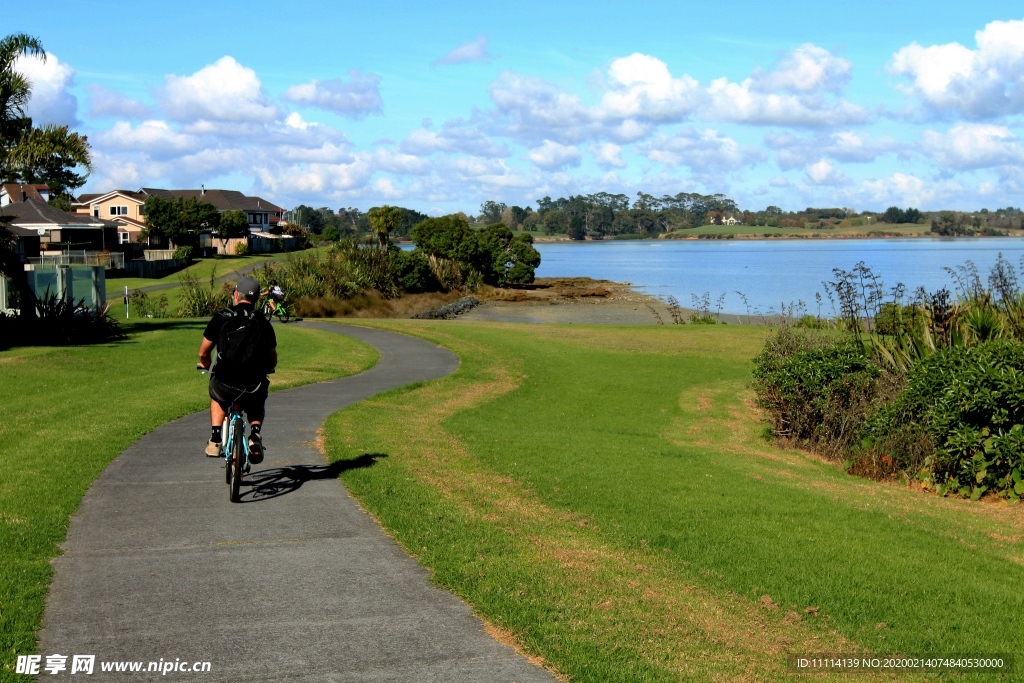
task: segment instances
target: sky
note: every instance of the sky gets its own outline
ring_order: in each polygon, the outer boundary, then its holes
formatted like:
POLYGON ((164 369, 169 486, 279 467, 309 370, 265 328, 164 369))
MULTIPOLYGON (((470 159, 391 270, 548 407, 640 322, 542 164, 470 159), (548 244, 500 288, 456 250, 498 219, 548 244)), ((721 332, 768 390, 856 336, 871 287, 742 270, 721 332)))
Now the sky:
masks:
POLYGON ((893 205, 927 210, 1020 207, 1024 181, 1024 15, 1020 2, 754 2, 432 2, 225 2, 125 3, 54 1, 41 12, 9 13, 3 34, 26 33, 42 41, 48 59, 22 58, 16 65, 34 84, 28 112, 36 123, 70 124, 89 137, 95 167, 82 193, 145 187, 235 189, 283 205, 371 208, 387 202, 433 214, 476 213, 484 200, 534 207, 538 198, 606 192, 627 194, 724 193, 745 209, 837 207, 878 211, 893 205))

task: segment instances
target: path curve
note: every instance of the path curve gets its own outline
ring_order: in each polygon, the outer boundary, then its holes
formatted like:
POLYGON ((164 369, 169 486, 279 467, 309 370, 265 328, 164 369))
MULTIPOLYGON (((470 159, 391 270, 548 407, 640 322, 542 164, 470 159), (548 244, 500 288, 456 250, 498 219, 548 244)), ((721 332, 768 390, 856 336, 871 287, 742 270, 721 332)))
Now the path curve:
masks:
POLYGON ((381 362, 362 374, 270 394, 265 431, 268 457, 251 475, 260 479, 261 498, 231 505, 219 462, 201 455, 208 433, 208 413, 197 413, 161 426, 125 450, 92 485, 71 523, 62 555, 54 560, 55 572, 44 615, 39 654, 96 654, 94 680, 293 681, 297 682, 388 681, 554 682, 553 676, 489 637, 463 601, 429 583, 428 573, 398 547, 351 499, 312 443, 325 417, 345 406, 388 389, 449 374, 459 366, 455 354, 422 340, 379 330, 326 323, 302 323, 306 326, 356 337, 379 349, 381 362), (211 673, 101 673, 99 661, 175 661, 211 661, 211 673))

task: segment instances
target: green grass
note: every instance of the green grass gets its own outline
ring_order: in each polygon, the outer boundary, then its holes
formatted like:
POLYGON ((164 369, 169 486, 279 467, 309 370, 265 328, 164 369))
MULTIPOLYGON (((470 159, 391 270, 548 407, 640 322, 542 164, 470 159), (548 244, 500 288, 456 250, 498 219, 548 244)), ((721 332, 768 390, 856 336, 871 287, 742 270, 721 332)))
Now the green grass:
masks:
MULTIPOLYGON (((51 575, 50 560, 59 553, 69 519, 91 482, 122 450, 160 424, 208 406, 207 378, 193 371, 204 322, 183 320, 133 324, 128 339, 117 343, 75 348, 19 348, 0 352, 0 508, 0 681, 21 680, 12 673, 15 655, 35 652, 36 636, 51 575)), ((374 364, 378 356, 372 348, 349 337, 291 326, 276 326, 281 363, 272 383, 275 390, 355 373, 374 364)), ((202 443, 183 446, 194 449, 200 458, 202 443)))
POLYGON ((248 256, 226 256, 222 257, 197 259, 194 263, 179 271, 160 278, 146 278, 132 277, 108 278, 106 282, 107 294, 109 298, 114 299, 121 297, 125 286, 132 290, 145 287, 164 284, 177 284, 181 275, 187 272, 194 274, 200 282, 207 282, 211 274, 215 270, 218 277, 228 274, 248 265, 282 257, 282 254, 263 254, 248 256))
POLYGON ((765 444, 746 383, 764 331, 739 327, 604 328, 410 323, 385 324, 448 345, 463 358, 459 373, 439 382, 371 399, 330 418, 327 431, 328 452, 335 460, 382 452, 374 467, 348 470, 342 480, 366 508, 445 585, 525 650, 574 681, 749 680, 802 679, 786 669, 786 652, 858 652, 924 654, 1013 653, 1024 650, 1024 518, 1019 507, 949 500, 896 485, 859 480, 812 456, 765 444))

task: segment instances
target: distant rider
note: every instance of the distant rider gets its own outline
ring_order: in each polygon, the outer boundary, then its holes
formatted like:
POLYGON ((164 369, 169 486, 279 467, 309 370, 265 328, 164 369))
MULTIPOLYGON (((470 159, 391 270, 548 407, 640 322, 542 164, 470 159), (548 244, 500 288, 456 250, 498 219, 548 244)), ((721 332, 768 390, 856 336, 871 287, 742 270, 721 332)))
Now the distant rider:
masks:
POLYGON ((208 457, 220 457, 222 453, 222 424, 233 402, 238 402, 244 410, 250 426, 249 449, 249 463, 260 464, 264 457, 261 432, 269 383, 267 375, 273 372, 277 364, 276 335, 270 323, 255 307, 260 291, 257 281, 249 277, 241 277, 232 293, 232 305, 213 316, 206 326, 199 349, 199 367, 211 369, 213 348, 217 348, 217 362, 212 369, 209 386, 212 434, 205 451, 208 457))
POLYGON ((260 296, 269 296, 268 300, 271 310, 271 314, 273 315, 277 313, 278 304, 284 301, 285 295, 283 291, 278 285, 277 280, 271 280, 267 290, 260 293, 260 296))

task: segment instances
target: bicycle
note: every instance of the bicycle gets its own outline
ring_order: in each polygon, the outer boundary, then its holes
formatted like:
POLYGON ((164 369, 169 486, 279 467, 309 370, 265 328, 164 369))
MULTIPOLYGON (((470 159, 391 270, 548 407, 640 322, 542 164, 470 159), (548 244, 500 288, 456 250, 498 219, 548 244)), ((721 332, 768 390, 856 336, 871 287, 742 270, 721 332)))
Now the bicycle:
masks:
POLYGON ((268 299, 264 301, 261 311, 268 320, 272 320, 276 316, 284 323, 289 322, 291 316, 283 300, 276 303, 276 311, 272 308, 268 299))
MULTIPOLYGON (((263 382, 250 389, 243 390, 232 402, 231 408, 224 420, 222 426, 223 443, 222 448, 225 460, 225 476, 229 489, 229 500, 234 503, 240 502, 240 489, 244 475, 251 470, 249 459, 249 448, 246 430, 246 424, 239 401, 243 395, 257 391, 263 382)), ((198 370, 205 374, 210 371, 198 366, 198 370)))

